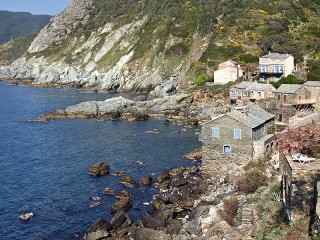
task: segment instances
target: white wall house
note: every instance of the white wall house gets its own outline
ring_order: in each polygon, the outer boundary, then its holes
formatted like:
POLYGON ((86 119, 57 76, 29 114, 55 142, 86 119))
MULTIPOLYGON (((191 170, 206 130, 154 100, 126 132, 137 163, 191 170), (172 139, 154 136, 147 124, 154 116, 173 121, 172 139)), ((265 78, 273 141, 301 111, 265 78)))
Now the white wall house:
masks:
POLYGON ((259 58, 259 62, 260 80, 262 80, 266 82, 272 82, 272 81, 276 82, 282 77, 286 77, 294 72, 294 58, 293 56, 289 54, 270 53, 267 55, 263 56, 259 58))
POLYGON ((230 60, 227 61, 220 64, 219 65, 219 69, 214 72, 214 84, 225 84, 229 82, 230 81, 234 81, 238 79, 239 77, 243 76, 243 71, 242 71, 240 66, 237 62, 230 60))

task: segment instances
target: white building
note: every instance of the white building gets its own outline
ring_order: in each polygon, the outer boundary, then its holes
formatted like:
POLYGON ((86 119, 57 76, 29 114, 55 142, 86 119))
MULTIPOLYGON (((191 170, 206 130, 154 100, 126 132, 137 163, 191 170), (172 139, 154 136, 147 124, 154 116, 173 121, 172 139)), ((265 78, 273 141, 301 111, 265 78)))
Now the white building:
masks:
POLYGON ((234 81, 238 79, 239 77, 243 76, 243 71, 242 71, 240 66, 237 62, 230 60, 227 61, 220 64, 219 65, 219 69, 215 71, 214 72, 214 84, 225 84, 229 82, 230 81, 234 81))
POLYGON ((272 81, 276 82, 282 77, 286 77, 294 72, 294 58, 293 56, 289 54, 270 53, 267 55, 263 56, 259 58, 260 79, 265 81, 268 82, 272 81))

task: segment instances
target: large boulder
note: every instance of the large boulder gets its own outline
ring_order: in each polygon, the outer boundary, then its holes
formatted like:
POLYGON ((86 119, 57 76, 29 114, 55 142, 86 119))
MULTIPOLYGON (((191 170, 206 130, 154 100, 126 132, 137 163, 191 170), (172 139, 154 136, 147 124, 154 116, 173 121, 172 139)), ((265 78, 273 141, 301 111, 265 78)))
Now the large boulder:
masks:
POLYGON ((142 185, 149 186, 152 184, 152 179, 153 181, 152 177, 148 177, 150 176, 146 177, 145 177, 140 180, 140 184, 142 185))
POLYGON ((156 211, 153 211, 150 215, 154 216, 155 217, 164 221, 168 220, 173 218, 174 210, 174 206, 173 204, 169 204, 167 205, 160 205, 156 211))
POLYGON ((169 171, 164 171, 166 172, 162 172, 157 178, 157 183, 161 184, 162 183, 170 179, 169 171))
POLYGON ((111 213, 115 213, 120 210, 128 211, 127 210, 132 206, 132 198, 130 197, 124 197, 126 198, 121 198, 118 202, 112 205, 109 210, 110 210, 111 213))
POLYGON ((133 178, 129 176, 122 176, 120 180, 120 183, 126 186, 131 187, 135 186, 136 184, 133 178))
POLYGON ((173 219, 168 219, 170 220, 166 221, 165 228, 166 226, 167 233, 171 235, 176 234, 178 234, 182 228, 183 226, 183 225, 180 221, 173 219))
POLYGON ((157 218, 150 215, 144 214, 145 215, 141 215, 141 219, 144 227, 153 229, 157 229, 161 228, 165 226, 165 222, 162 220, 157 218))
POLYGON ((78 114, 93 115, 93 116, 97 115, 98 111, 97 103, 94 101, 91 101, 87 102, 83 102, 66 108, 65 111, 68 115, 78 114))
POLYGON ((95 176, 102 176, 108 174, 109 172, 110 165, 106 163, 98 163, 94 165, 88 170, 88 172, 89 174, 95 176))
POLYGON ((119 210, 114 216, 111 220, 110 223, 113 229, 117 229, 118 228, 124 224, 126 223, 126 226, 129 226, 132 222, 132 221, 128 213, 124 212, 123 210, 119 210))
POLYGON ((93 224, 87 231, 83 239, 86 240, 95 240, 104 239, 104 238, 109 236, 109 232, 112 228, 111 224, 105 220, 103 219, 101 219, 93 224))
POLYGON ((197 223, 193 222, 190 222, 185 225, 187 226, 184 226, 184 228, 188 234, 189 233, 190 235, 194 235, 199 236, 202 231, 202 229, 197 223))
POLYGON ((162 231, 158 231, 153 229, 145 228, 140 228, 142 229, 138 229, 135 234, 135 240, 169 240, 169 237, 162 231))

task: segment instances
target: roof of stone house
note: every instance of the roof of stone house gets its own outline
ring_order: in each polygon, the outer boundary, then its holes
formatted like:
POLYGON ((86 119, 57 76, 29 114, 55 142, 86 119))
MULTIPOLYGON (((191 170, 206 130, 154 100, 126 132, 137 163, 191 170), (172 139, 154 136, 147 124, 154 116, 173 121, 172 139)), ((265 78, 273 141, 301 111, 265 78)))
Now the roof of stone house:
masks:
POLYGON ((271 119, 274 118, 274 115, 268 112, 256 105, 250 105, 248 106, 242 107, 243 111, 242 113, 240 110, 234 110, 226 114, 222 114, 216 115, 208 122, 204 124, 206 124, 216 120, 224 116, 228 116, 231 117, 236 120, 251 128, 255 128, 258 126, 271 119))
POLYGON ((242 82, 241 82, 234 87, 235 88, 240 88, 245 89, 252 85, 252 82, 244 81, 242 82))
POLYGON ((291 94, 295 92, 301 87, 303 86, 299 84, 283 84, 274 92, 279 93, 287 93, 291 94))
POLYGON ((239 121, 245 125, 251 128, 254 128, 264 123, 265 121, 254 115, 250 113, 244 113, 237 111, 232 111, 229 113, 227 113, 227 115, 239 121))
POLYGON ((309 87, 307 86, 312 87, 320 87, 320 81, 308 81, 303 84, 303 85, 309 87))
POLYGON ((254 104, 247 106, 248 112, 261 119, 265 121, 267 121, 275 117, 274 115, 266 111, 258 106, 254 104))
POLYGON ((256 91, 264 91, 269 87, 273 85, 269 84, 261 83, 253 82, 247 89, 247 90, 256 91))
POLYGON ((249 91, 249 90, 252 91, 264 91, 269 87, 273 85, 269 84, 253 82, 244 81, 240 83, 233 88, 236 88, 245 89, 249 91))
POLYGON ((292 55, 288 54, 284 54, 274 53, 270 53, 268 54, 261 57, 262 58, 280 59, 285 59, 289 57, 290 56, 292 55))

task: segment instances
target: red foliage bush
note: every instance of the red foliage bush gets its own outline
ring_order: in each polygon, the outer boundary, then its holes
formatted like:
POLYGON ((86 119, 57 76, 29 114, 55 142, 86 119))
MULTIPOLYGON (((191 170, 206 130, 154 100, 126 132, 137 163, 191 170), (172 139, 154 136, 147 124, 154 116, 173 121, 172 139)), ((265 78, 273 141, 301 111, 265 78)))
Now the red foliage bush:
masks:
POLYGON ((289 129, 286 133, 279 135, 277 140, 279 148, 279 150, 282 154, 286 155, 294 153, 301 153, 309 155, 313 155, 320 152, 320 124, 313 122, 307 125, 297 128, 293 129, 289 129))
POLYGON ((220 214, 225 221, 231 226, 234 226, 236 222, 235 219, 236 215, 237 217, 237 212, 239 204, 239 201, 237 197, 228 197, 230 198, 226 198, 222 201, 224 202, 223 211, 220 211, 220 214))

